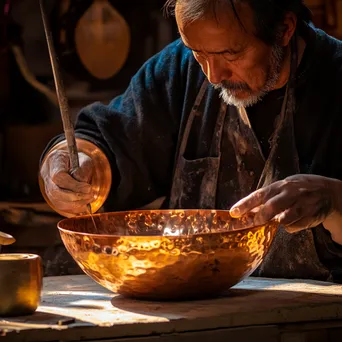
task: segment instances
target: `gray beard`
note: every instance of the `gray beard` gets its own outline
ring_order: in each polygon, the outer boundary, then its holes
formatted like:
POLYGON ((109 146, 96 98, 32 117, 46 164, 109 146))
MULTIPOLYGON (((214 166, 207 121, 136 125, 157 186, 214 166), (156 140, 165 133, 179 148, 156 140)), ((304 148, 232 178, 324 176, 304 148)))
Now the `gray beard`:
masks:
POLYGON ((220 96, 226 104, 231 105, 238 107, 247 107, 252 106, 259 102, 267 93, 273 90, 279 79, 280 75, 281 68, 283 63, 285 54, 284 50, 281 46, 275 45, 272 50, 272 53, 270 63, 270 67, 268 72, 268 76, 264 88, 257 93, 252 94, 248 97, 244 99, 239 99, 234 96, 234 91, 230 90, 226 88, 221 84, 213 85, 215 89, 220 90, 220 96))

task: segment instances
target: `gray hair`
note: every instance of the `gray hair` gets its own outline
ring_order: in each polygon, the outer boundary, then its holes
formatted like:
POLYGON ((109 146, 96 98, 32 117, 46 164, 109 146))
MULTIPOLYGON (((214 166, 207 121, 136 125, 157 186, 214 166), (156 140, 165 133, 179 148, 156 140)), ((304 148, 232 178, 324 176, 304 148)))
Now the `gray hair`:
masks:
POLYGON ((182 20, 186 23, 190 23, 210 14, 217 18, 218 10, 222 10, 222 5, 225 5, 232 10, 239 23, 243 26, 237 10, 236 3, 247 3, 253 11, 256 31, 256 35, 266 43, 273 46, 279 36, 279 31, 282 30, 282 26, 285 15, 288 12, 292 12, 297 16, 299 25, 304 22, 309 23, 311 20, 311 13, 308 8, 304 5, 303 0, 167 0, 164 9, 166 13, 173 15, 175 8, 178 3, 182 4, 181 13, 182 20))

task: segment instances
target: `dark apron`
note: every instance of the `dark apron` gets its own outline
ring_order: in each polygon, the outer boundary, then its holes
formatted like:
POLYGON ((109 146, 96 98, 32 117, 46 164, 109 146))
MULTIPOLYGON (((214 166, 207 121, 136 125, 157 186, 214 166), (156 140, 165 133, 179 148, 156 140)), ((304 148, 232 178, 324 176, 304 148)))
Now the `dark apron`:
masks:
MULTIPOLYGON (((266 160, 263 154, 259 142, 251 126, 247 113, 245 109, 228 106, 222 101, 217 120, 208 157, 192 160, 186 159, 184 154, 188 143, 189 136, 194 120, 202 117, 199 108, 206 95, 206 90, 209 85, 207 80, 203 83, 187 122, 177 158, 170 200, 169 208, 189 209, 193 208, 210 209, 217 209, 217 189, 220 185, 219 180, 221 156, 221 144, 223 132, 227 133, 229 139, 224 148, 232 149, 235 159, 228 171, 231 187, 226 193, 231 197, 227 202, 233 203, 249 194, 258 188, 265 186, 299 172, 298 156, 295 142, 293 124, 293 115, 295 111, 295 100, 294 91, 295 73, 297 66, 297 56, 296 39, 292 43, 292 50, 291 73, 280 115, 277 120, 270 144, 270 154, 266 160), (229 126, 223 129, 225 124, 229 126)), ((331 280, 330 273, 320 261, 317 254, 312 230, 308 229, 292 234, 287 233, 284 227, 280 226, 270 250, 263 262, 254 275, 266 277, 303 278, 310 278, 324 280, 331 280)))

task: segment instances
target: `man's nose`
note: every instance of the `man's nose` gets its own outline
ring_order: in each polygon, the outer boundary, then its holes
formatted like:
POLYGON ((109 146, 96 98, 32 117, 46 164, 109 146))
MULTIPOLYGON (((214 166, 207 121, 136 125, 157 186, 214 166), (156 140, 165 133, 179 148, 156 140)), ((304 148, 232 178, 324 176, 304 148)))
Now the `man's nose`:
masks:
POLYGON ((214 84, 218 84, 225 80, 229 80, 231 78, 232 74, 231 70, 230 69, 226 64, 227 63, 223 63, 217 58, 216 57, 218 56, 214 56, 207 59, 207 77, 210 83, 214 84))

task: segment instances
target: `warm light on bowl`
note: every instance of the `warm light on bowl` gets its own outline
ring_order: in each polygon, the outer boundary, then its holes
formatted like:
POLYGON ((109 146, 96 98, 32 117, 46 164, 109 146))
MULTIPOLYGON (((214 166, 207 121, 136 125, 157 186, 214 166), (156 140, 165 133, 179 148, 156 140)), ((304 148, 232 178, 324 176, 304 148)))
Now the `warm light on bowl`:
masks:
POLYGON ((98 214, 94 215, 97 229, 92 222, 89 215, 61 220, 58 225, 62 239, 68 251, 84 272, 103 286, 112 291, 129 297, 160 300, 201 298, 215 296, 235 285, 249 275, 260 265, 270 246, 277 228, 277 222, 271 222, 263 226, 242 229, 244 223, 231 217, 228 211, 212 210, 151 210, 98 214))

